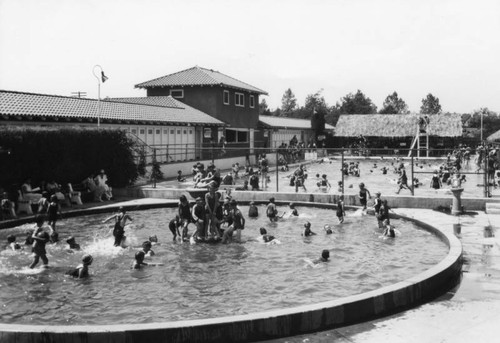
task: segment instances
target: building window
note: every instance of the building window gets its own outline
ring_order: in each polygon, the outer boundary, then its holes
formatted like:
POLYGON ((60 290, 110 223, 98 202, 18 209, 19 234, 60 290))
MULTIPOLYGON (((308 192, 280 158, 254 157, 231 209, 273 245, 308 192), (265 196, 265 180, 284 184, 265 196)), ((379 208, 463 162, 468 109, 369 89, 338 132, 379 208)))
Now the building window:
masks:
POLYGON ((151 135, 153 134, 153 130, 152 129, 148 129, 148 134, 151 135))
POLYGON ((166 129, 164 129, 163 132, 166 136, 168 134, 168 130, 166 129))
POLYGON ((181 134, 181 130, 177 130, 177 134, 181 134))
POLYGON ((189 134, 192 134, 194 132, 191 130, 189 130, 189 134))
POLYGON ((140 134, 143 135, 145 134, 145 130, 144 129, 140 129, 140 134))
POLYGON ((161 132, 161 130, 160 129, 156 129, 156 133, 158 136, 161 132))
POLYGON ((254 108, 255 106, 255 99, 254 95, 250 95, 249 100, 249 104, 250 108, 254 108))
POLYGON ((172 128, 170 131, 170 134, 174 134, 175 132, 174 128, 173 130, 172 128))
POLYGON ((223 92, 223 102, 225 105, 229 105, 230 103, 230 96, 229 91, 225 90, 223 92))
POLYGON ((184 129, 183 134, 187 134, 187 130, 185 130, 184 129))
POLYGON ((248 131, 244 130, 244 131, 226 129, 226 133, 225 138, 226 138, 226 142, 231 143, 237 143, 248 142, 248 131))
POLYGON ((244 94, 242 93, 235 93, 235 105, 240 107, 244 107, 244 94))
POLYGON ((184 98, 184 90, 182 89, 171 89, 170 92, 170 96, 172 96, 174 98, 184 98))
POLYGON ((137 134, 137 129, 131 129, 131 133, 135 135, 137 134))

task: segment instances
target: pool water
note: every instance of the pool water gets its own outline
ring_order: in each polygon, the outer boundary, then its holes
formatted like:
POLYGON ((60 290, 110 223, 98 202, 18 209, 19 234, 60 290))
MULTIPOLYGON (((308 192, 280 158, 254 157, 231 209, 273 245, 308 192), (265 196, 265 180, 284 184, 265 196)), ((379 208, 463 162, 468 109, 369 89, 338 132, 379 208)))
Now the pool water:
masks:
MULTIPOLYGON (((247 218, 246 228, 242 233, 243 242, 224 245, 179 243, 173 242, 167 223, 175 214, 175 209, 160 209, 130 212, 134 222, 126 227, 128 248, 113 247, 112 224, 100 224, 109 214, 105 214, 62 220, 58 224, 61 242, 47 246, 50 269, 29 270, 31 247, 26 246, 22 252, 3 250, 0 254, 0 323, 64 325, 144 323, 227 316, 309 304, 339 298, 372 290, 401 281, 430 268, 444 258, 448 250, 447 246, 435 236, 407 221, 392 220, 401 235, 395 239, 382 239, 374 218, 359 211, 348 213, 344 224, 339 225, 334 210, 298 207, 300 217, 286 218, 277 223, 270 223, 265 216, 265 206, 259 206, 259 219, 247 218), (157 234, 160 244, 153 247, 157 255, 145 261, 165 264, 162 266, 149 266, 137 271, 130 268, 135 254, 143 241, 153 234, 157 234), (66 270, 79 264, 85 252, 94 256, 89 279, 78 280, 64 274, 66 270), (259 227, 264 227, 282 243, 272 245, 259 243, 251 240, 259 235, 259 227), (83 249, 79 252, 68 252, 65 239, 72 234, 83 249), (330 249, 330 262, 317 264, 314 268, 310 262, 319 257, 323 249, 330 249), (316 235, 305 238, 301 236, 303 224, 309 220, 316 235), (326 235, 323 229, 324 224, 333 225, 333 235, 326 235)), ((23 243, 24 231, 33 224, 0 231, 0 241, 6 242, 7 235, 16 234, 18 242, 23 243)), ((242 212, 246 215, 249 207, 241 206, 242 212)), ((284 207, 277 207, 280 212, 289 210, 284 207)))

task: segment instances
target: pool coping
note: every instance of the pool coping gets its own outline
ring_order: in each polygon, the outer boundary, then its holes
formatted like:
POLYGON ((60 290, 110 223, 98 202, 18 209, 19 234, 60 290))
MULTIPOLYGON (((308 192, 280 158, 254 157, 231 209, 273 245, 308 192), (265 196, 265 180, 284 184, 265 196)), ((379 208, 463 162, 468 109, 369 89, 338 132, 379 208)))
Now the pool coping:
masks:
MULTIPOLYGON (((440 230, 427 223, 401 215, 391 214, 391 218, 399 218, 414 222, 424 229, 434 234, 449 246, 449 251, 446 257, 434 266, 421 273, 400 282, 371 291, 338 299, 290 308, 240 315, 214 318, 140 324, 86 325, 65 326, 9 324, 0 324, 0 342, 35 342, 39 341, 56 342, 133 342, 156 341, 183 342, 242 342, 272 339, 341 327, 390 315, 417 306, 435 298, 457 285, 461 277, 462 255, 462 245, 458 238, 451 234, 440 230)), ((67 216, 74 216, 107 212, 118 209, 117 205, 98 208, 92 208, 67 212, 67 216)), ((124 206, 127 210, 176 206, 176 202, 124 206)), ((296 205, 326 208, 334 208, 333 204, 302 202, 297 202, 296 205)), ((289 202, 280 202, 284 205, 289 202)))

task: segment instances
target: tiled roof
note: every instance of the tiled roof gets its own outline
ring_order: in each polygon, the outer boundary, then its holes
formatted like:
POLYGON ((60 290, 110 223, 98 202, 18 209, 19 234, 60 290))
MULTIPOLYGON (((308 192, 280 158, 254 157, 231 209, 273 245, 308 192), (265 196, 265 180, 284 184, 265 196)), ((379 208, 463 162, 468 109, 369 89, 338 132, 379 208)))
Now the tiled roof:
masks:
MULTIPOLYGON (((95 99, 88 99, 10 91, 0 90, 0 115, 40 117, 55 118, 86 119, 97 119, 98 107, 98 101, 95 99)), ((205 113, 185 105, 183 108, 175 107, 163 107, 101 100, 100 119, 104 120, 131 121, 165 123, 186 123, 202 125, 224 125, 224 123, 205 113)))
MULTIPOLYGON (((311 129, 311 120, 307 119, 290 118, 286 117, 268 116, 264 116, 260 115, 258 121, 267 126, 275 128, 298 129, 311 129)), ((329 130, 333 130, 335 128, 329 124, 325 124, 325 129, 329 130)))
POLYGON ((156 106, 178 108, 183 108, 190 107, 170 96, 149 96, 147 97, 139 97, 117 98, 112 98, 104 99, 107 101, 122 102, 139 104, 156 106))
POLYGON ((185 70, 148 81, 135 85, 136 88, 140 88, 169 87, 178 86, 182 87, 187 86, 214 86, 216 85, 239 89, 260 94, 267 95, 267 92, 243 82, 221 73, 220 72, 195 66, 195 67, 185 70))

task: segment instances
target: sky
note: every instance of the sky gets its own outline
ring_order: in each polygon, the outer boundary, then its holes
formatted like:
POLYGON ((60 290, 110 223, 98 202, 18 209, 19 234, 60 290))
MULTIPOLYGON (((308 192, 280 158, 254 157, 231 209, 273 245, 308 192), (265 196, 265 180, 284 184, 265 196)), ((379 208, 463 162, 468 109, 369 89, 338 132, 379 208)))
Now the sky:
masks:
POLYGON ((136 84, 196 66, 217 70, 268 92, 269 96, 264 97, 271 109, 281 106, 281 99, 286 89, 291 88, 301 106, 307 95, 321 90, 328 104, 333 105, 346 95, 361 90, 380 109, 386 97, 396 91, 413 112, 418 112, 423 98, 429 93, 439 98, 443 111, 468 113, 483 107, 500 113, 500 1, 496 0, 266 0, 241 1, 235 0, 42 0, 0 0, 0 89, 6 90, 71 96, 73 92, 86 92, 88 98, 97 98, 97 81, 93 74, 94 65, 100 65, 109 79, 101 87, 101 97, 123 97, 146 96, 146 90, 133 88, 136 84))

